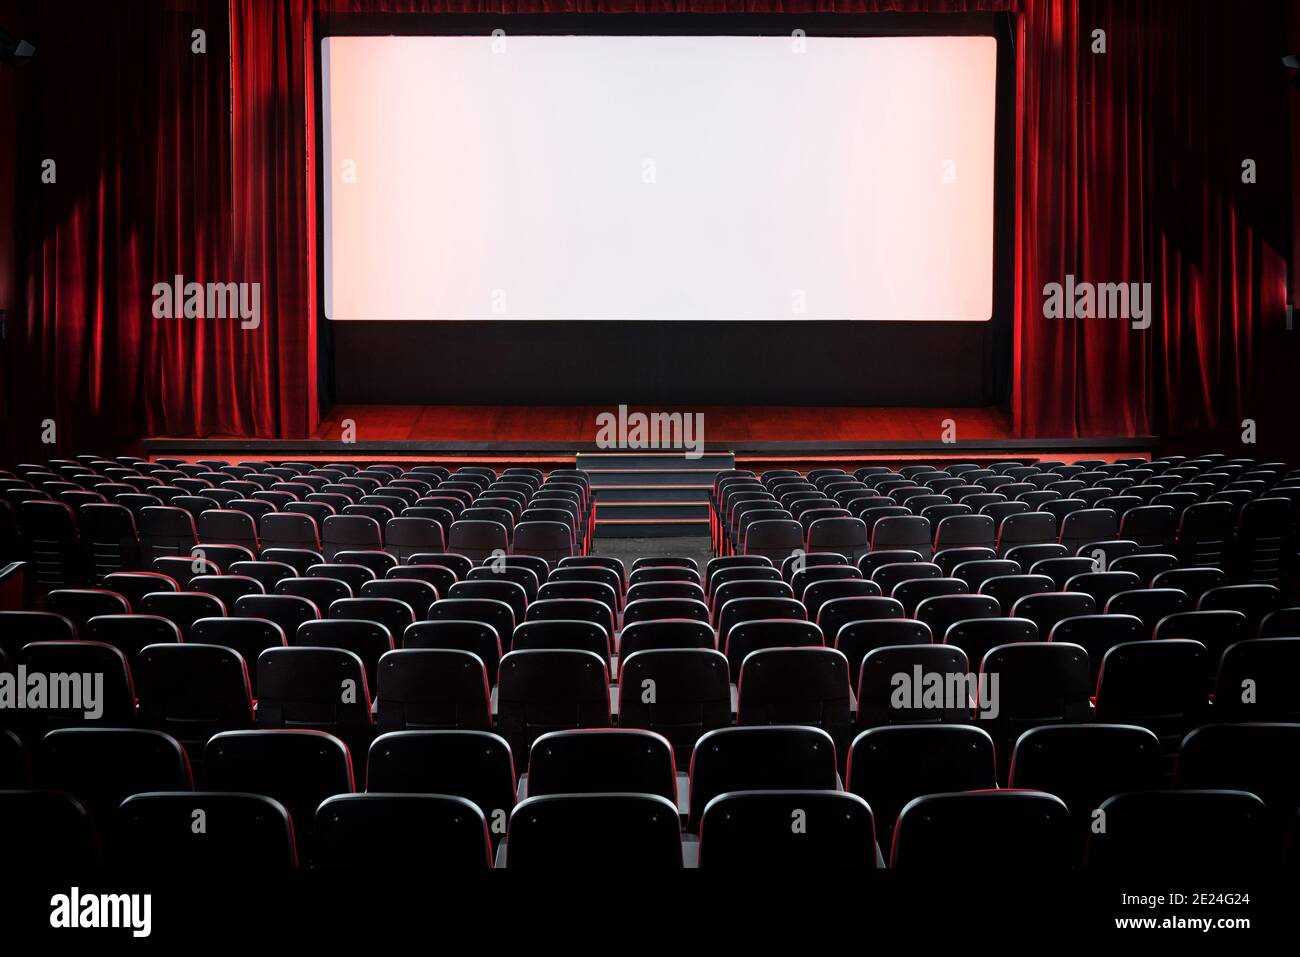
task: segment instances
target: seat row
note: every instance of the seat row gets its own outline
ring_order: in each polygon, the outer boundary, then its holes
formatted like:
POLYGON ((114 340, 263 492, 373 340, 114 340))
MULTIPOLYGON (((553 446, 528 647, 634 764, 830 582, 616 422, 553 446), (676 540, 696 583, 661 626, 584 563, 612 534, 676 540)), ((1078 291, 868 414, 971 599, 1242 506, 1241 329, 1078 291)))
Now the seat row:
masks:
POLYGON ((0 515, 0 550, 19 551, 30 561, 35 582, 46 587, 92 580, 114 571, 150 568, 157 557, 188 554, 195 546, 238 546, 256 558, 265 550, 312 551, 332 560, 339 551, 386 549, 399 556, 450 549, 476 557, 514 550, 551 559, 587 551, 594 526, 593 503, 587 476, 575 470, 556 470, 544 479, 539 470, 507 471, 499 480, 491 470, 467 470, 443 478, 438 474, 381 467, 347 473, 342 465, 296 473, 297 466, 274 467, 275 474, 249 473, 246 466, 230 466, 240 478, 191 465, 189 474, 138 461, 132 466, 101 465, 98 473, 80 465, 60 466, 74 472, 65 478, 26 465, 23 477, 0 478, 0 492, 17 508, 17 524, 7 504, 0 515), (133 491, 126 479, 136 480, 142 491, 133 491), (133 474, 142 468, 153 468, 151 475, 133 474))
POLYGON ((1222 464, 1210 472, 1211 462, 1176 466, 1169 460, 1093 463, 1097 471, 1085 471, 1083 466, 1001 463, 985 470, 973 465, 954 465, 942 471, 929 466, 906 467, 896 474, 882 467, 861 468, 854 478, 838 470, 815 470, 806 477, 790 470, 770 470, 759 477, 744 471, 719 472, 710 499, 715 550, 722 554, 767 554, 776 558, 794 549, 839 551, 853 559, 870 550, 908 547, 927 557, 934 551, 973 545, 993 549, 999 557, 1018 545, 1059 542, 1073 553, 1096 542, 1118 539, 1133 542, 1133 551, 1174 551, 1189 563, 1227 565, 1239 580, 1276 582, 1294 560, 1296 514, 1300 504, 1300 472, 1286 472, 1283 463, 1264 463, 1232 477, 1248 460, 1222 464), (1177 472, 1211 479, 1166 492, 1159 484, 1132 485, 1140 479, 1154 480, 1156 470, 1177 481, 1177 472), (1046 479, 1039 485, 1015 479, 1046 479))
POLYGON ((52 730, 29 757, 15 739, 0 732, 0 837, 11 851, 40 849, 25 859, 67 869, 107 863, 156 869, 419 866, 422 871, 457 872, 497 867, 562 869, 595 865, 658 870, 683 867, 901 868, 932 872, 976 861, 995 868, 1142 868, 1154 864, 1234 869, 1295 865, 1300 778, 1290 757, 1300 745, 1300 724, 1208 725, 1188 733, 1179 747, 1174 790, 1162 789, 1158 744, 1150 732, 1130 726, 1093 724, 1036 728, 1016 742, 1009 789, 994 780, 994 744, 981 728, 942 725, 887 727, 863 732, 853 743, 842 785, 832 742, 814 728, 782 726, 718 730, 701 739, 687 775, 678 775, 669 743, 654 733, 622 730, 550 732, 533 743, 525 775, 517 779, 505 741, 486 731, 408 731, 384 735, 372 742, 364 780, 355 776, 346 744, 329 734, 302 730, 225 732, 212 737, 203 750, 208 785, 196 792, 184 749, 165 733, 115 728, 52 730))
MULTIPOLYGON (((55 728, 74 726, 140 726, 169 732, 183 742, 197 764, 208 737, 223 730, 312 728, 337 734, 363 756, 376 732, 439 727, 498 731, 521 762, 535 740, 552 729, 621 727, 661 732, 685 761, 702 735, 720 727, 799 723, 820 727, 843 754, 854 731, 910 723, 973 723, 987 730, 1009 759, 1011 744, 1029 727, 1092 721, 1133 724, 1151 730, 1170 756, 1184 733, 1203 722, 1300 721, 1300 697, 1289 677, 1300 667, 1300 638, 1249 639, 1228 646, 1216 664, 1202 643, 1188 639, 1122 641, 1107 647, 1098 666, 1081 643, 1021 640, 995 645, 974 660, 957 643, 931 644, 923 624, 910 620, 865 621, 831 647, 780 639, 745 654, 733 684, 727 657, 710 647, 639 649, 620 659, 617 684, 606 657, 571 645, 562 631, 530 648, 532 634, 516 632, 515 647, 499 659, 456 619, 411 624, 398 650, 384 628, 357 621, 305 622, 291 647, 282 637, 247 660, 235 647, 224 624, 250 620, 206 619, 186 641, 144 644, 130 658, 117 647, 95 641, 32 641, 16 651, 13 672, 28 676, 96 676, 95 701, 79 695, 0 713, 0 720, 30 741, 55 728), (373 669, 355 649, 374 632, 378 637, 373 669)), ((755 626, 794 625, 807 623, 764 621, 755 626)))

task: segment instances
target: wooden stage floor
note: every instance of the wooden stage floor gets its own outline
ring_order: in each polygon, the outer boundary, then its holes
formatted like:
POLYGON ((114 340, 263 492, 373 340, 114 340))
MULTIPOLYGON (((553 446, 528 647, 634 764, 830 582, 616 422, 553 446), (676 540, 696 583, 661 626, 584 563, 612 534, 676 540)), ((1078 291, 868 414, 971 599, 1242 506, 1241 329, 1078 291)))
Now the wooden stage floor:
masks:
MULTIPOLYGON (((1151 437, 1052 438, 1015 436, 1006 415, 999 408, 732 406, 658 407, 632 406, 627 412, 702 414, 704 447, 710 452, 734 452, 738 466, 748 468, 838 466, 869 464, 948 463, 960 461, 1113 459, 1150 453, 1158 443, 1151 437)), ((204 437, 154 436, 143 441, 144 452, 153 457, 177 457, 194 461, 207 457, 232 456, 249 461, 293 460, 506 465, 513 464, 571 464, 577 452, 597 450, 598 416, 619 411, 605 406, 444 406, 338 405, 329 410, 311 436, 304 439, 262 439, 217 435, 204 437)))
MULTIPOLYGON (((958 441, 1010 439, 1014 437, 1007 417, 996 407, 954 408, 743 406, 649 407, 631 406, 629 412, 703 413, 704 437, 707 443, 788 442, 941 442, 946 418, 954 421, 958 441)), ((541 442, 587 444, 595 442, 599 414, 618 411, 606 406, 410 406, 339 405, 332 408, 316 430, 317 440, 339 440, 346 419, 355 423, 355 439, 360 442, 541 442)))

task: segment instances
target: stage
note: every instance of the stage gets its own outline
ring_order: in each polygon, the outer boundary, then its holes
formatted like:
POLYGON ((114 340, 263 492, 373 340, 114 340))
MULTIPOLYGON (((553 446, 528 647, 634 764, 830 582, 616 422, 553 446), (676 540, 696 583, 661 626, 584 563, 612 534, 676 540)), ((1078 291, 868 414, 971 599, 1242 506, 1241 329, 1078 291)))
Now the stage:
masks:
MULTIPOLYGON (((817 463, 940 461, 992 461, 1000 458, 1072 460, 1149 455, 1156 445, 1154 437, 1063 438, 1015 436, 1005 412, 995 407, 688 406, 664 407, 631 406, 629 412, 702 415, 704 450, 734 453, 739 468, 794 467, 817 463)), ((144 440, 144 452, 151 457, 197 458, 233 454, 247 460, 277 459, 418 462, 571 463, 576 453, 597 451, 598 416, 618 412, 615 406, 423 405, 337 405, 330 409, 308 439, 250 439, 231 436, 154 436, 144 440)))
MULTIPOLYGON (((631 406, 628 412, 702 414, 705 440, 712 449, 814 441, 854 447, 866 442, 910 443, 941 440, 944 419, 954 420, 959 439, 1003 441, 1013 437, 1008 419, 995 407, 957 408, 915 408, 798 406, 631 406)), ((448 443, 480 442, 553 443, 590 447, 596 442, 598 415, 618 410, 613 406, 587 405, 543 406, 423 406, 336 405, 316 430, 317 440, 338 440, 348 419, 355 422, 358 440, 448 443)))

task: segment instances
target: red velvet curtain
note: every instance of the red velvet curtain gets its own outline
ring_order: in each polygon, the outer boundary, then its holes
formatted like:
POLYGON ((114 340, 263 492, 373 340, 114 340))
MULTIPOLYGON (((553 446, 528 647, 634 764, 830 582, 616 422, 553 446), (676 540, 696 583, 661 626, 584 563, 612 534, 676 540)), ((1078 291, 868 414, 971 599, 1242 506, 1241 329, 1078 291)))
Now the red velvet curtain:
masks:
POLYGON ((1285 87, 1277 63, 1284 35, 1284 0, 851 0, 245 0, 103 3, 96 0, 43 0, 38 13, 39 62, 22 81, 32 95, 22 123, 20 213, 25 242, 27 305, 10 357, 23 401, 5 415, 33 449, 47 417, 60 424, 59 450, 115 446, 140 434, 306 436, 317 423, 315 361, 314 15, 349 12, 953 12, 1018 10, 1014 421, 1023 436, 1113 435, 1208 430, 1273 415, 1281 427, 1289 406, 1258 386, 1262 380, 1287 383, 1297 363, 1297 337, 1283 332, 1284 258, 1290 232, 1285 87), (1115 320, 1043 319, 1043 286, 1068 274, 1083 282, 1151 282, 1156 304, 1152 328, 1140 333, 1115 320), (262 290, 262 325, 254 331, 221 319, 153 319, 151 289, 180 273, 187 281, 258 282, 262 290), (39 184, 40 163, 57 162, 57 182, 39 184), (1258 182, 1241 183, 1241 161, 1256 160, 1258 182), (1106 30, 1107 53, 1091 53, 1092 30, 1106 30), (192 52, 192 30, 205 30, 206 53, 192 52))
POLYGON ((27 78, 33 136, 24 138, 21 188, 27 249, 27 307, 12 366, 24 401, 13 413, 19 448, 34 453, 43 419, 58 424, 60 450, 119 447, 141 435, 305 436, 316 424, 313 256, 314 218, 306 93, 312 89, 303 37, 311 15, 303 2, 102 3, 97 0, 46 0, 39 7, 38 64, 27 78), (154 285, 180 276, 187 282, 256 283, 260 290, 261 326, 250 330, 227 318, 154 319, 154 285), (44 159, 55 161, 55 182, 36 186, 44 159))
POLYGON ((1012 408, 1017 430, 1027 436, 1192 435, 1210 430, 1238 431, 1243 417, 1269 422, 1274 435, 1284 426, 1278 389, 1297 360, 1296 338, 1285 333, 1285 278, 1291 174, 1287 157, 1285 79, 1279 67, 1286 19, 1282 0, 1235 3, 1224 0, 1081 0, 1026 0, 1019 27, 1015 351, 1012 408), (1068 273, 1079 283, 1151 282, 1153 324, 1143 332, 1115 319, 1045 319, 1044 285, 1064 282, 1068 273), (1258 181, 1243 184, 1243 161, 1255 161, 1258 181), (1104 31, 1105 53, 1094 52, 1096 30, 1104 31))

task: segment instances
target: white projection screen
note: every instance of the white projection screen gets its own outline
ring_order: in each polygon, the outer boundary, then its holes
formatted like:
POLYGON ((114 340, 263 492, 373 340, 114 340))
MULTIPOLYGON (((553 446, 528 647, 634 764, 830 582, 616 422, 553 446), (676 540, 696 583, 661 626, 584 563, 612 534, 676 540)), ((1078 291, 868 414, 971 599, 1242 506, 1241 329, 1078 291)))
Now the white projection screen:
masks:
POLYGON ((994 178, 996 41, 991 36, 866 36, 862 37, 710 36, 332 36, 322 40, 323 254, 325 315, 333 320, 989 320, 993 309, 994 178))

